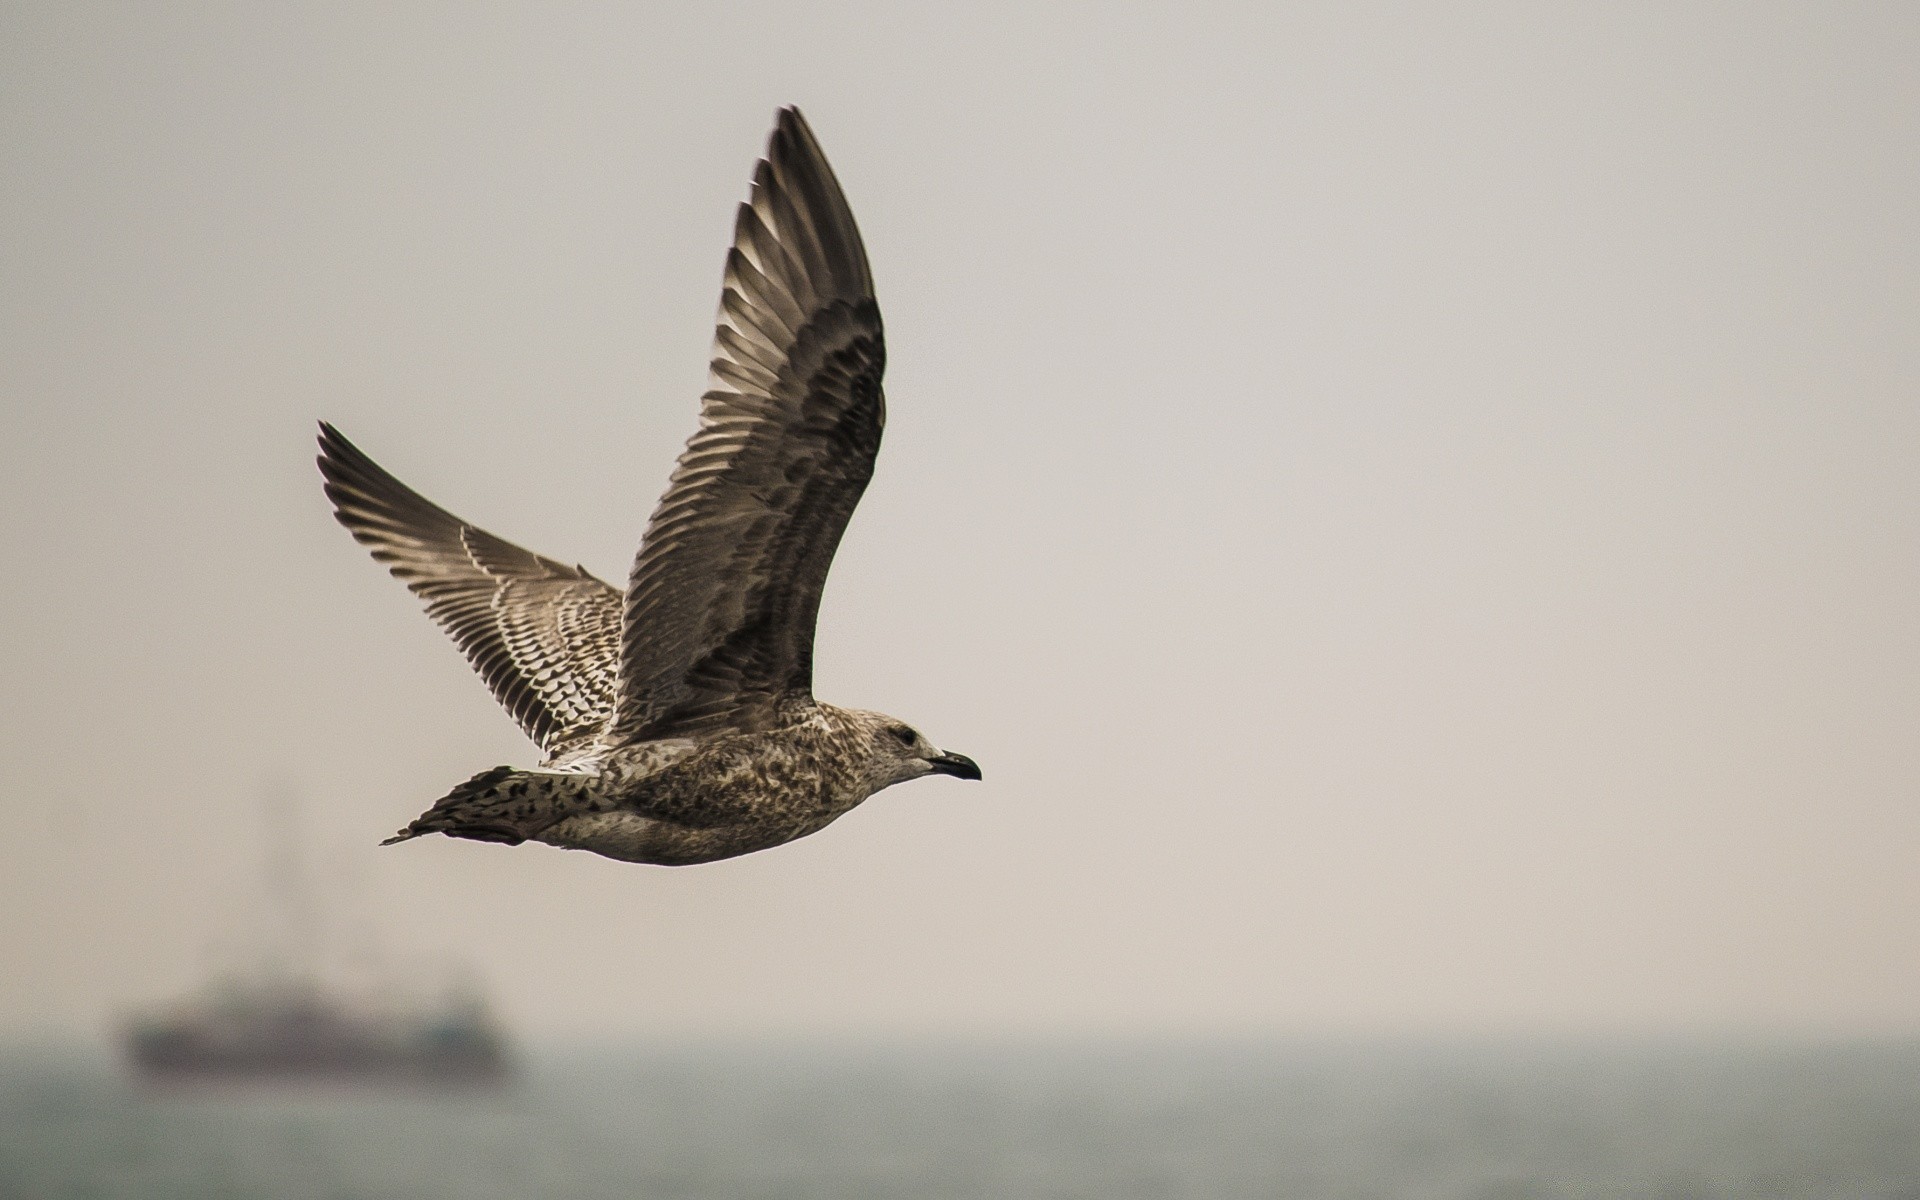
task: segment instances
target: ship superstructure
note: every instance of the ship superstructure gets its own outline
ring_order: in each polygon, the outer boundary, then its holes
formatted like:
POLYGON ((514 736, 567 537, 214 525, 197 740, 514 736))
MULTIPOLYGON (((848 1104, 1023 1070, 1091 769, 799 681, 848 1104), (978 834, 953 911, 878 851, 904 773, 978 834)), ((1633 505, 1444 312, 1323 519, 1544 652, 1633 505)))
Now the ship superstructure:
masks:
POLYGON ((134 1017, 124 1028, 125 1051, 141 1079, 152 1083, 358 1081, 383 1084, 479 1086, 499 1083, 511 1073, 505 1037, 472 983, 403 986, 391 964, 377 955, 361 953, 360 979, 349 984, 342 971, 330 970, 320 949, 322 921, 308 882, 291 798, 269 807, 272 824, 266 932, 239 962, 193 994, 134 1017), (367 961, 383 964, 369 978, 367 961))

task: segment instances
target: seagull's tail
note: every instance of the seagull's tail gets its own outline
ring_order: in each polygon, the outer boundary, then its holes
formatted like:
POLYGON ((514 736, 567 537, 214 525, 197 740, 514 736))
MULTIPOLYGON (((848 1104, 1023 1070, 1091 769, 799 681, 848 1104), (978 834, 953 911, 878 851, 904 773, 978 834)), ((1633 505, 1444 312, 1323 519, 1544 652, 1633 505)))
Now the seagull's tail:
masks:
POLYGON ((380 844, 389 845, 431 833, 516 846, 577 811, 591 786, 592 776, 522 770, 502 765, 477 775, 454 789, 401 831, 380 844))

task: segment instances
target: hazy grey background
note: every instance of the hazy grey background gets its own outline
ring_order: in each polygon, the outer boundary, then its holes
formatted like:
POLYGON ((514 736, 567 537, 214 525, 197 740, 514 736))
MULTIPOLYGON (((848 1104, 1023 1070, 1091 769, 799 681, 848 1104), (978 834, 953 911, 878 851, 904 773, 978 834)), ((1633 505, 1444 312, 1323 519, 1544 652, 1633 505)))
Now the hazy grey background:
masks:
POLYGON ((311 848, 340 912, 391 950, 473 963, 517 1030, 553 1036, 698 1032, 1668 1030, 1910 1033, 1920 1028, 1920 219, 1920 14, 1910 5, 1030 6, 57 4, 0 7, 0 549, 5 552, 0 1031, 82 1033, 195 982, 257 905, 265 793, 298 789, 311 848), (891 791, 817 838, 738 861, 667 871, 534 847, 373 843, 472 771, 536 756, 409 597, 330 521, 311 462, 313 419, 327 417, 426 495, 507 537, 619 580, 696 408, 731 215, 781 102, 812 119, 862 220, 889 327, 892 418, 878 476, 838 557, 820 630, 819 694, 900 714, 984 764, 984 785, 935 781, 891 791))

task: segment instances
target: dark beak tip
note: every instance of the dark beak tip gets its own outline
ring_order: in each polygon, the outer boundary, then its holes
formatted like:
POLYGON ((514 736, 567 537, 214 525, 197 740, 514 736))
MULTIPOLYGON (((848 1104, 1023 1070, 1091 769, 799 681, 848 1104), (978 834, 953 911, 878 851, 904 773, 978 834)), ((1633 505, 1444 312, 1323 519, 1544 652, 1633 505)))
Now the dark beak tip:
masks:
POLYGON ((979 781, 982 777, 980 767, 969 757, 955 753, 946 753, 933 760, 937 772, 950 775, 956 778, 979 781))

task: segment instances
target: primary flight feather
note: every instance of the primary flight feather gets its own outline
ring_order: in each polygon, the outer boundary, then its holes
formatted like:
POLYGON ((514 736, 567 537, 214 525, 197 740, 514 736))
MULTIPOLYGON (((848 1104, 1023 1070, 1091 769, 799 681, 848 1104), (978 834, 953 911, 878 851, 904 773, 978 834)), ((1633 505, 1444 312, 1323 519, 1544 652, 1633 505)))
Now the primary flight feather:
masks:
POLYGON ((884 787, 932 773, 979 779, 970 758, 941 750, 894 717, 819 703, 811 695, 812 644, 822 591, 835 549, 872 473, 884 423, 884 334, 863 244, 840 187, 804 117, 783 108, 734 227, 701 417, 650 522, 623 593, 584 570, 529 552, 453 516, 400 483, 329 425, 321 424, 319 465, 338 520, 417 595, 547 759, 534 771, 498 766, 458 786, 389 842, 431 833, 514 844, 531 839, 635 862, 686 864, 745 854, 815 832, 884 787))

